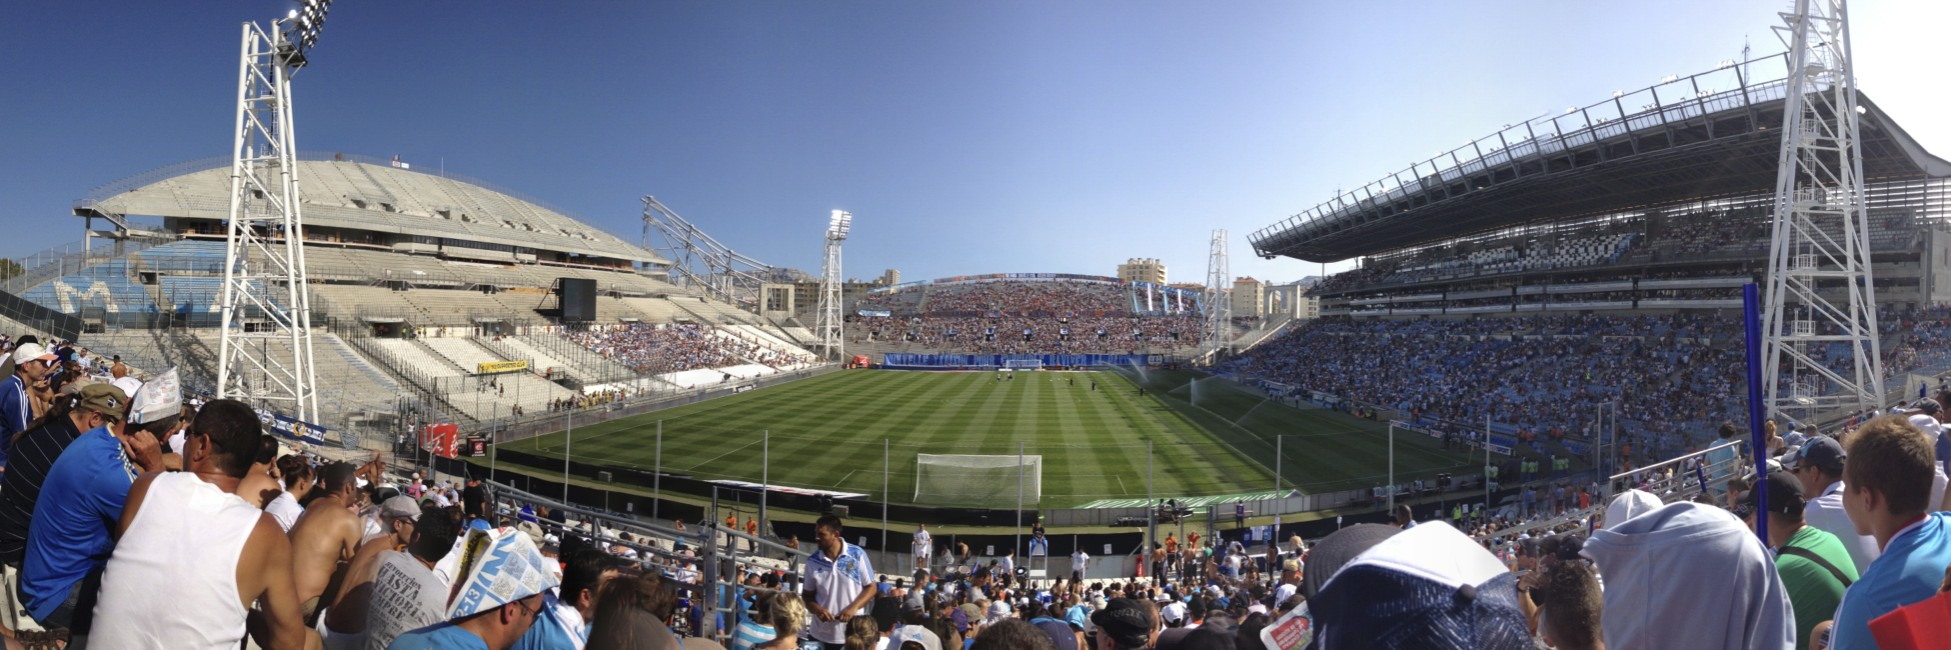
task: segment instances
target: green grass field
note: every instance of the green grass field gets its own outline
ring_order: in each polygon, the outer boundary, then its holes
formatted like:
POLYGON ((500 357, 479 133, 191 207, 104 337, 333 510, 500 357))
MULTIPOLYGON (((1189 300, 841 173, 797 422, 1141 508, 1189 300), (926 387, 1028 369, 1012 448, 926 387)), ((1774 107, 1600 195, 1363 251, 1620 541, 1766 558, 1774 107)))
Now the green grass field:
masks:
MULTIPOLYGON (((1066 507, 1101 499, 1145 498, 1148 442, 1154 444, 1153 489, 1159 499, 1273 490, 1276 438, 1280 436, 1282 487, 1320 493, 1381 483, 1387 471, 1386 425, 1328 411, 1290 408, 1228 381, 1187 372, 1018 372, 1015 380, 998 382, 993 373, 848 371, 576 429, 570 446, 577 461, 650 469, 656 467, 655 432, 660 420, 664 429, 662 471, 708 479, 760 480, 763 431, 770 431, 771 484, 883 495, 883 440, 887 440, 889 493, 897 504, 911 501, 915 493, 915 454, 1016 454, 1020 442, 1024 453, 1043 456, 1043 507, 1066 507)), ((1399 477, 1431 476, 1445 470, 1468 471, 1482 460, 1441 450, 1434 440, 1418 435, 1399 435, 1395 445, 1399 477)), ((560 458, 565 437, 559 433, 503 445, 507 449, 560 458)))

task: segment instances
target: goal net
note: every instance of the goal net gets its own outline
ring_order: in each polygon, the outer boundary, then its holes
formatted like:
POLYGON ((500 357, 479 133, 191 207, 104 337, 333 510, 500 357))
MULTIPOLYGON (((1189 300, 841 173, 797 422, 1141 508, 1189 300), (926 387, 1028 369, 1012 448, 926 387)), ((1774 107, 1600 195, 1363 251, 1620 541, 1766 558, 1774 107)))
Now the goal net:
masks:
POLYGON ((1041 455, 950 455, 918 454, 915 503, 972 507, 1003 508, 1014 507, 1018 502, 1020 484, 1021 502, 1026 506, 1034 506, 1041 496, 1041 455))
POLYGON ((1042 368, 1042 364, 1041 359, 1004 359, 1002 368, 1012 370, 1037 370, 1042 368))

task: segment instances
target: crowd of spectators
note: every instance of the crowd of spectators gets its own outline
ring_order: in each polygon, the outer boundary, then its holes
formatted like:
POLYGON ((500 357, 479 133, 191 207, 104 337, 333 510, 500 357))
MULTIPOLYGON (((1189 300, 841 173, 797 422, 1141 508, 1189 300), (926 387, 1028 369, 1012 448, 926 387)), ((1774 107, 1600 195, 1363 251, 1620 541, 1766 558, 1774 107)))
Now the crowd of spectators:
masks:
MULTIPOLYGON (((1636 449, 1633 462, 1671 457, 1702 446, 1720 421, 1738 418, 1745 404, 1745 378, 1738 315, 1728 310, 1661 315, 1565 315, 1439 320, 1388 320, 1329 317, 1308 322, 1228 363, 1230 368, 1249 376, 1408 413, 1414 418, 1457 423, 1481 423, 1486 418, 1535 437, 1593 441, 1596 403, 1617 410, 1620 426, 1606 442, 1636 449)), ((1885 373, 1898 378, 1915 369, 1940 368, 1951 362, 1951 308, 1886 309, 1881 316, 1885 373)))
POLYGON ((579 345, 640 373, 661 374, 708 368, 719 368, 750 363, 759 363, 775 368, 785 368, 803 360, 791 352, 761 343, 722 334, 709 326, 679 323, 657 325, 633 323, 608 326, 594 326, 584 330, 567 332, 566 337, 579 345))
POLYGON ((1132 286, 1106 282, 1062 280, 1050 281, 1012 280, 919 286, 867 296, 857 305, 860 311, 888 311, 891 316, 854 316, 848 321, 848 340, 857 343, 886 342, 929 351, 986 354, 1125 354, 1162 352, 1198 346, 1204 326, 1193 303, 1177 314, 1177 301, 1169 309, 1161 295, 1154 300, 1154 313, 1133 313, 1132 286))

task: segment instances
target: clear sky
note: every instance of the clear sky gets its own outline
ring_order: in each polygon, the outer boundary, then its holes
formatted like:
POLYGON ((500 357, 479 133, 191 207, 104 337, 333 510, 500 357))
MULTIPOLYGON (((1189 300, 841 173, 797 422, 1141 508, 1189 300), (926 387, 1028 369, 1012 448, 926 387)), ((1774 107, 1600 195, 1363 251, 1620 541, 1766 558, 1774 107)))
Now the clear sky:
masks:
MULTIPOLYGON (((816 271, 826 212, 837 207, 855 213, 846 275, 870 279, 891 266, 911 279, 986 272, 1071 272, 1109 275, 1127 257, 1162 257, 1174 281, 1204 281, 1210 230, 1229 229, 1233 274, 1285 281, 1319 272, 1318 264, 1253 258, 1245 235, 1333 196, 1510 124, 1739 59, 1745 38, 1757 57, 1777 52, 1780 0, 1399 2, 821 1, 500 2, 339 0, 295 89, 299 149, 384 156, 480 178, 561 207, 632 242, 641 238, 641 196, 653 195, 736 250, 773 264, 816 271)), ((206 0, 194 2, 10 2, 0 6, 0 219, 12 234, 0 239, 0 255, 14 256, 79 242, 81 225, 69 205, 99 185, 183 160, 225 154, 232 136, 240 22, 281 16, 294 2, 206 0)), ((1856 63, 1863 90, 1935 154, 1951 154, 1943 26, 1951 23, 1951 1, 1862 0, 1852 3, 1856 63)))

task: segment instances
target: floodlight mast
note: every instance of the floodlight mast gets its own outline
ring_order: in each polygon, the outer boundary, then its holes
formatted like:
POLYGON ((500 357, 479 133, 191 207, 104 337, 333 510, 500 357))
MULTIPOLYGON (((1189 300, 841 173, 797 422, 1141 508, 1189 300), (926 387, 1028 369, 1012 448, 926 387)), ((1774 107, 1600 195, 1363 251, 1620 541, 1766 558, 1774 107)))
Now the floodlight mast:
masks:
POLYGON ((842 307, 842 244, 850 232, 852 215, 848 212, 834 209, 830 214, 829 225, 824 235, 824 251, 816 327, 816 331, 822 355, 831 360, 845 362, 845 355, 842 307))
POLYGON ((1213 230, 1210 244, 1207 282, 1202 299, 1205 318, 1201 358, 1204 363, 1210 364, 1218 361, 1219 352, 1227 347, 1231 332, 1231 296, 1229 255, 1226 229, 1213 230))
POLYGON ((290 78, 305 62, 305 53, 315 43, 329 0, 309 0, 296 16, 272 22, 270 30, 253 23, 243 23, 223 284, 221 298, 221 331, 216 393, 218 398, 234 398, 312 424, 321 423, 311 333, 310 300, 303 246, 304 232, 299 195, 290 78))
POLYGON ((1858 97, 1851 60, 1851 46, 1844 0, 1796 0, 1793 12, 1781 14, 1787 26, 1775 28, 1788 46, 1790 59, 1772 228, 1762 352, 1765 403, 1770 417, 1796 411, 1803 419, 1834 409, 1878 409, 1884 397, 1860 141, 1858 97), (1838 370, 1826 363, 1830 346, 1839 343, 1847 348, 1851 363, 1838 370))

